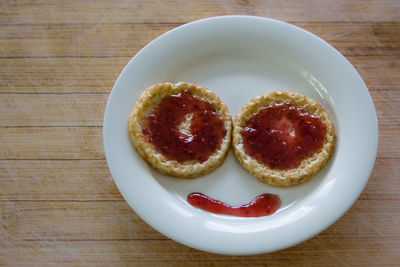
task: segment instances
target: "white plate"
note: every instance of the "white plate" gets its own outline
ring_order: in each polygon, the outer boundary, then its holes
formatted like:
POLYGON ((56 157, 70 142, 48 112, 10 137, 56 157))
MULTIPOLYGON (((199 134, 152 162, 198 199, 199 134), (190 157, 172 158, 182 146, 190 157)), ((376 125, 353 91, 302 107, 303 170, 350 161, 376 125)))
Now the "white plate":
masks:
POLYGON ((121 193, 128 203, 142 219, 164 235, 193 248, 221 254, 251 254, 275 251, 297 244, 317 234, 329 226, 345 213, 359 196, 369 178, 376 157, 378 134, 376 113, 369 93, 361 78, 351 64, 334 48, 313 34, 287 23, 265 18, 246 16, 224 16, 199 20, 176 28, 162 35, 150 43, 134 56, 124 69, 115 84, 108 101, 104 121, 104 145, 107 161, 113 177, 121 193), (297 91, 318 101, 330 114, 335 124, 338 135, 337 147, 334 156, 318 175, 305 184, 289 188, 277 188, 266 185, 250 175, 238 162, 231 151, 222 166, 207 176, 188 180, 161 175, 149 167, 138 155, 131 145, 127 132, 127 119, 137 98, 146 87, 162 81, 186 81, 203 85, 216 92, 227 105, 233 117, 248 100, 263 92, 280 89, 297 91), (281 197, 282 206, 274 215, 258 218, 244 218, 212 214, 193 207, 186 202, 186 196, 195 190, 234 205, 246 203, 261 193, 275 193, 281 197))

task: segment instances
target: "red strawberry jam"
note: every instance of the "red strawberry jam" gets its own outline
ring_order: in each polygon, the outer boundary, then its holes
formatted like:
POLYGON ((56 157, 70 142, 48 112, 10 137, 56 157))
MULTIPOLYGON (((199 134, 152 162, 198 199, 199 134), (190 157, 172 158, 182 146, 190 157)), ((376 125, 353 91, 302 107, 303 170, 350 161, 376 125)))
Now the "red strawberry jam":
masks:
POLYGON ((326 126, 320 118, 309 113, 305 109, 301 108, 294 104, 281 103, 266 107, 260 109, 258 113, 251 117, 247 122, 242 133, 245 152, 260 162, 264 163, 272 169, 290 169, 295 168, 300 164, 302 160, 312 155, 320 149, 324 143, 326 131, 326 126))
POLYGON ((217 113, 213 104, 205 101, 200 98, 193 95, 187 89, 177 94, 165 97, 155 109, 144 118, 142 132, 146 137, 148 142, 152 143, 156 149, 169 159, 175 160, 179 162, 183 162, 191 160, 195 160, 201 163, 207 160, 212 153, 216 150, 221 143, 227 132, 225 128, 222 120, 217 113), (187 119, 187 114, 192 114, 190 122, 190 132, 179 129, 179 125, 187 119))
POLYGON ((243 217, 259 217, 269 215, 273 213, 279 209, 281 202, 279 196, 272 194, 263 194, 258 196, 253 200, 250 203, 239 206, 231 206, 225 203, 207 196, 201 193, 196 192, 188 195, 187 200, 191 205, 199 208, 213 213, 231 215, 243 217))

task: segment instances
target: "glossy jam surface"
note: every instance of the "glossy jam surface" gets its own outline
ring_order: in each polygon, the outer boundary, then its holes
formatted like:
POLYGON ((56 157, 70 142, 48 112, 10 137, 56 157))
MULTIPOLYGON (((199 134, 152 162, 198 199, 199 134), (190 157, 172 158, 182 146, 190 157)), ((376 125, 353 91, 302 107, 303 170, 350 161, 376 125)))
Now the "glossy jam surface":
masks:
POLYGON ((288 169, 295 168, 300 164, 302 160, 312 155, 320 149, 324 143, 326 131, 326 127, 321 119, 308 113, 307 111, 293 104, 282 103, 260 109, 258 113, 251 117, 247 122, 242 133, 245 152, 249 155, 273 169, 288 169))
POLYGON ((213 104, 205 101, 193 95, 187 89, 178 94, 165 97, 155 109, 144 118, 142 130, 148 141, 154 145, 158 151, 168 158, 179 162, 183 162, 191 160, 202 162, 206 161, 209 157, 220 145, 227 132, 221 119, 215 109, 213 104), (191 116, 190 123, 190 131, 184 131, 178 127, 188 119, 187 115, 191 116))
POLYGON ((266 216, 271 214, 278 210, 281 204, 279 196, 272 194, 263 194, 258 196, 252 201, 250 203, 239 206, 231 206, 223 202, 216 200, 205 195, 201 193, 196 192, 188 195, 187 200, 191 205, 199 208, 209 212, 220 214, 231 215, 243 217, 257 217, 266 216))

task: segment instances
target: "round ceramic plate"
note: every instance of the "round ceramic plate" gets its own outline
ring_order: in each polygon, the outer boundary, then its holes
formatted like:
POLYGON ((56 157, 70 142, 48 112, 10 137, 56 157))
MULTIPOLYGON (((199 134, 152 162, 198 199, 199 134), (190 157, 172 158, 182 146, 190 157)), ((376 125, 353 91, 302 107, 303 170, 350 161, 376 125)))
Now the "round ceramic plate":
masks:
POLYGON ((364 82, 350 63, 334 48, 318 37, 298 27, 282 22, 266 18, 246 16, 224 16, 200 20, 175 28, 152 41, 133 57, 119 76, 109 98, 105 113, 103 134, 106 158, 115 182, 126 201, 144 221, 169 238, 196 249, 223 254, 252 254, 276 251, 299 243, 321 232, 346 212, 358 197, 369 178, 376 157, 378 136, 376 115, 373 103, 364 82), (209 175, 193 179, 183 179, 161 175, 148 166, 131 145, 127 129, 127 119, 139 95, 150 85, 165 81, 175 82, 185 81, 202 85, 217 93, 227 105, 233 117, 248 100, 264 92, 275 90, 293 90, 318 101, 328 112, 335 123, 338 139, 335 153, 328 163, 313 179, 301 185, 288 188, 276 188, 263 183, 251 175, 241 166, 231 150, 223 164, 209 175), (186 198, 190 192, 201 192, 232 205, 248 203, 256 196, 263 193, 279 194, 282 202, 281 208, 273 215, 256 218, 246 218, 213 214, 196 208, 187 203, 186 198))

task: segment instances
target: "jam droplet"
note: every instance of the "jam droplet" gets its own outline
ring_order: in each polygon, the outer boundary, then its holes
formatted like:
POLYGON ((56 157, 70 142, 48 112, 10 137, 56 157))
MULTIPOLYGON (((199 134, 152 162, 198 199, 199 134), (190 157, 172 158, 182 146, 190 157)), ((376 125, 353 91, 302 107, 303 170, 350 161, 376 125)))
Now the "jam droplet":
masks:
POLYGON ((203 162, 216 150, 221 143, 227 132, 221 119, 215 109, 213 104, 192 95, 190 91, 185 90, 177 94, 165 97, 155 109, 144 118, 142 132, 146 137, 148 142, 152 143, 162 154, 168 158, 181 162, 192 160, 203 162), (190 131, 180 130, 179 125, 185 122, 188 114, 191 114, 190 125, 190 131))
POLYGON ((257 217, 266 216, 272 214, 280 208, 281 202, 279 196, 272 194, 263 194, 258 196, 253 200, 250 203, 239 206, 231 206, 225 203, 207 196, 201 193, 196 192, 188 195, 187 200, 191 205, 210 212, 220 214, 231 215, 243 217, 257 217))
POLYGON ((283 103, 267 107, 261 108, 258 113, 251 117, 247 122, 242 133, 245 152, 249 155, 273 169, 288 169, 295 168, 300 164, 302 160, 312 155, 320 149, 324 143, 326 131, 326 127, 320 118, 312 115, 305 110, 294 104, 283 103))

